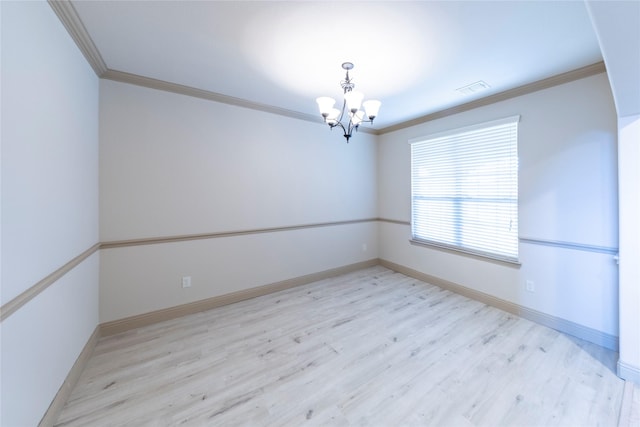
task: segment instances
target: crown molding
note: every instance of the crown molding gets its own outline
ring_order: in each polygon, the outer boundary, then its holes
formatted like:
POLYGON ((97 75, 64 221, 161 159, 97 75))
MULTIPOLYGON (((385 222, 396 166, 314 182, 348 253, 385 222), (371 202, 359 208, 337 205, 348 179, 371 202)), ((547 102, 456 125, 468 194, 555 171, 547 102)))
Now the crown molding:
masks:
MULTIPOLYGON (((100 77, 104 79, 125 83, 149 88, 198 98, 226 104, 265 112, 287 117, 320 124, 324 124, 323 120, 318 116, 312 115, 267 104, 260 103, 247 100, 193 87, 152 78, 117 70, 107 69, 100 77)), ((362 132, 372 134, 376 134, 375 130, 367 128, 359 128, 357 132, 362 132)))
POLYGON ((76 11, 70 0, 48 0, 49 4, 56 14, 66 29, 99 78, 107 69, 107 66, 76 11))
MULTIPOLYGON (((70 0, 47 0, 97 75, 101 78, 194 97, 274 114, 315 123, 324 123, 318 116, 304 113, 205 90, 121 71, 109 69, 86 29, 70 0)), ((449 108, 379 129, 363 127, 357 131, 375 135, 381 135, 484 106, 580 79, 605 72, 606 68, 604 62, 600 62, 498 93, 460 105, 449 108)))
POLYGON ((119 82, 126 83, 149 88, 198 98, 227 104, 271 113, 308 121, 316 122, 320 122, 320 119, 310 115, 265 104, 255 102, 193 87, 170 82, 121 71, 109 69, 101 76, 101 78, 119 82))
MULTIPOLYGON (((357 131, 375 135, 381 135, 427 122, 492 104, 584 78, 605 72, 607 71, 603 61, 521 86, 476 100, 383 128, 379 129, 359 127, 357 131)), ((257 110, 310 122, 324 124, 319 117, 266 104, 259 103, 214 92, 125 72, 108 69, 99 77, 106 79, 199 98, 241 107, 257 110)))
POLYGON ((381 135, 449 116, 524 95, 591 76, 605 72, 607 71, 603 61, 563 73, 531 83, 498 93, 463 104, 442 110, 420 117, 383 128, 379 129, 376 134, 381 135))

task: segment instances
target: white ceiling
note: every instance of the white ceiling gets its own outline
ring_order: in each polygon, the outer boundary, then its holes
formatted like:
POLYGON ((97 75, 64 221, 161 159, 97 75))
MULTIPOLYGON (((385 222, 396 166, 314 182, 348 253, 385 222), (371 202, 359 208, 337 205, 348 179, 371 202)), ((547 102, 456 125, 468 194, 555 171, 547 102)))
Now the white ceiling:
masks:
POLYGON ((374 128, 383 128, 602 61, 599 44, 583 1, 323 1, 73 1, 73 5, 108 68, 312 115, 318 115, 315 98, 324 95, 341 98, 339 82, 345 76, 340 64, 348 60, 356 65, 351 74, 358 90, 365 92, 365 99, 376 98, 383 102, 374 128), (480 80, 487 82, 491 89, 471 95, 461 95, 456 89, 480 80))

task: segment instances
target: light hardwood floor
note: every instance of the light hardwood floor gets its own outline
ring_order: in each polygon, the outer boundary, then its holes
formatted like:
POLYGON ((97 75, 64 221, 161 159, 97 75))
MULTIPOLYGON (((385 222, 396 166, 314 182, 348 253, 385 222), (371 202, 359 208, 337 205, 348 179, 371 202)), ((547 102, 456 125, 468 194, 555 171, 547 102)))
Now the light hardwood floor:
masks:
POLYGON ((288 425, 389 426, 412 425, 455 426, 588 426, 617 426, 625 383, 614 374, 616 353, 379 266, 113 336, 102 338, 58 420, 58 426, 115 426, 288 425))

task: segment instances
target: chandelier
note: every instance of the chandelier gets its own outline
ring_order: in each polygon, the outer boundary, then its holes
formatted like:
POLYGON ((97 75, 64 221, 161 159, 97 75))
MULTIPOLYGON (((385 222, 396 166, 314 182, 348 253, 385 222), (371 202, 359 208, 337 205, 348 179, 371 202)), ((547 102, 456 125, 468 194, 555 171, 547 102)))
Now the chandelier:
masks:
POLYGON ((346 72, 346 78, 340 82, 344 95, 342 110, 333 107, 336 102, 333 98, 327 97, 320 97, 316 99, 321 114, 325 122, 332 129, 337 126, 341 127, 348 144, 354 129, 357 130, 360 123, 372 123, 378 112, 381 102, 377 100, 370 100, 363 102, 364 94, 358 91, 354 91, 355 85, 349 75, 349 71, 354 68, 353 63, 346 62, 341 65, 346 72), (345 109, 348 117, 348 123, 346 122, 345 109), (362 105, 364 111, 360 110, 362 105), (345 123, 342 122, 344 117, 345 123))

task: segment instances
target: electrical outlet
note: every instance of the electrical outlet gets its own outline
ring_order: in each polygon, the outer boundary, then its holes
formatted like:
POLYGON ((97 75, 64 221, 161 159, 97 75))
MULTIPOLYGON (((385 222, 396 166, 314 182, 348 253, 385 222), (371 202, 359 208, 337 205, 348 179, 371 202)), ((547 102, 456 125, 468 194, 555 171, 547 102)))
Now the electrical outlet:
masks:
POLYGON ((368 248, 366 243, 363 243, 362 246, 362 251, 365 252, 366 252, 368 248))
POLYGON ((182 282, 182 288, 187 288, 191 287, 191 276, 183 276, 182 279, 181 284, 182 282))
POLYGON ((526 291, 531 292, 535 292, 535 284, 533 281, 529 280, 527 280, 525 286, 526 291))

